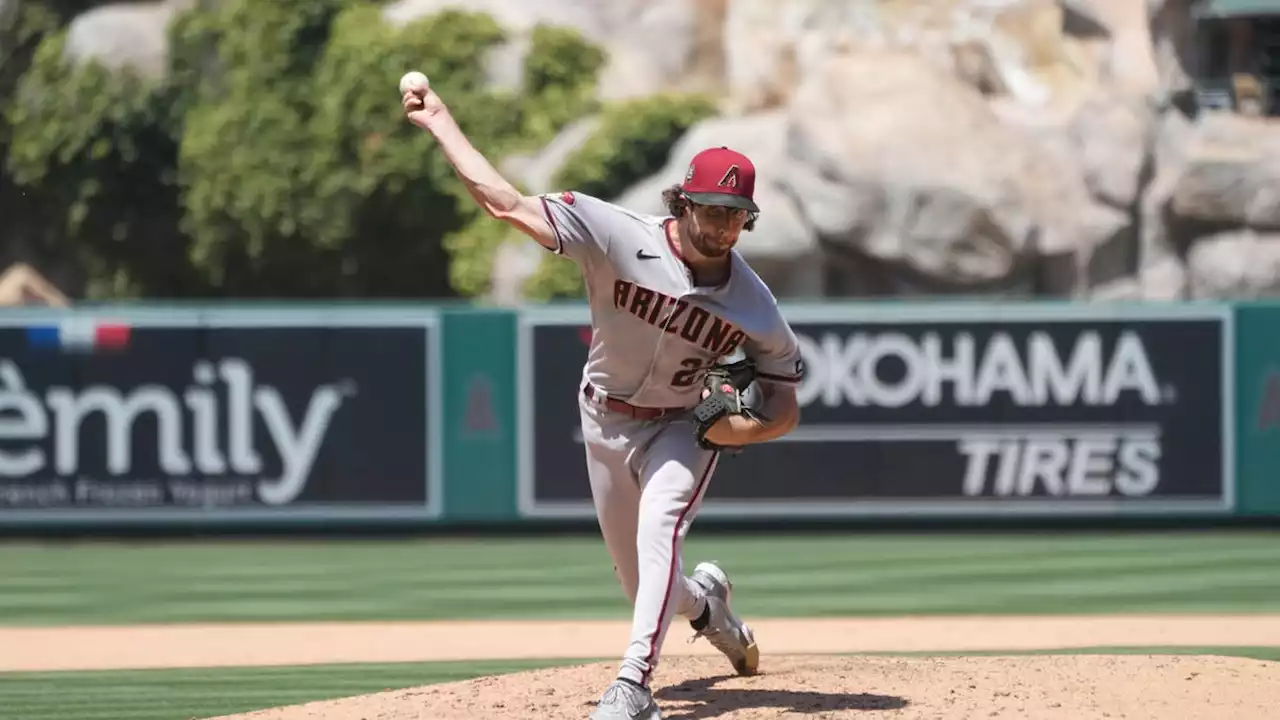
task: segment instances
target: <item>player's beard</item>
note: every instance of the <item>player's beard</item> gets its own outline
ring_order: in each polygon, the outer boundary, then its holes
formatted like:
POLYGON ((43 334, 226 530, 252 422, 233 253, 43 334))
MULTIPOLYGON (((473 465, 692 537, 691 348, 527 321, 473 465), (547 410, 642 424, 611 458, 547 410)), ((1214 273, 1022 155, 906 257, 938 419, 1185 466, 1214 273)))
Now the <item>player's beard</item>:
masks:
POLYGON ((692 236, 692 244, 697 251, 704 256, 713 258, 720 257, 727 255, 732 246, 731 244, 722 244, 714 242, 712 235, 699 233, 692 236))

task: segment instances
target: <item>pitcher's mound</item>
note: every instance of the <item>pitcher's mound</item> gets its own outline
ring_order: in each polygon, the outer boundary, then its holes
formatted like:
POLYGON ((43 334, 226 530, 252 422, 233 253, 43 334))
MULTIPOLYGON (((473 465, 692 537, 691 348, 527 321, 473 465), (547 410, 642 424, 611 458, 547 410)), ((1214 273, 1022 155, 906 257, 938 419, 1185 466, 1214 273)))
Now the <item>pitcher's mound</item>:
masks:
MULTIPOLYGON (((1207 719, 1258 720, 1275 717, 1280 704, 1280 663, 1211 656, 1063 656, 890 658, 886 657, 765 657, 760 674, 741 679, 719 658, 671 658, 664 661, 653 687, 665 720, 795 718, 929 719, 994 718, 1085 720, 1094 718, 1170 720, 1207 719)), ((585 720, 617 669, 615 663, 549 669, 273 709, 223 718, 241 720, 585 720)))

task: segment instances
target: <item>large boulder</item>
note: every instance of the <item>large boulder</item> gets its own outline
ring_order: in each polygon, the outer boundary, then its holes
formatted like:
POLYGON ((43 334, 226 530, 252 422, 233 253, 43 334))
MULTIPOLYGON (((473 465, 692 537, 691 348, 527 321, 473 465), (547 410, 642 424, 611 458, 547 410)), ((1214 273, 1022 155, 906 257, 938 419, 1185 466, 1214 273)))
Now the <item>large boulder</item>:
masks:
POLYGON ((613 0, 598 3, 608 14, 608 30, 596 41, 608 49, 609 59, 601 74, 598 95, 604 101, 630 100, 668 90, 706 89, 718 78, 704 77, 701 59, 707 45, 716 46, 722 24, 716 6, 725 0, 613 0))
POLYGON ((1145 182, 1158 116, 1156 105, 1146 96, 1128 92, 1119 85, 1101 85, 1082 104, 1069 124, 1068 131, 1082 167, 1087 187, 1093 197, 1114 207, 1129 210, 1137 204, 1141 188, 1145 182))
POLYGON ((1151 21, 1147 0, 1062 0, 1068 32, 1076 35, 1095 34, 1107 39, 1101 65, 1102 77, 1111 84, 1139 96, 1153 97, 1159 88, 1159 72, 1153 46, 1151 21))
POLYGON ((1245 230, 1217 234, 1199 239, 1189 252, 1188 259, 1190 296, 1195 299, 1213 299, 1246 300, 1280 295, 1280 235, 1259 233, 1245 230))
POLYGON ((1141 241, 1143 296, 1150 299, 1210 298, 1247 299, 1280 292, 1280 243, 1276 239, 1280 224, 1280 126, 1224 113, 1205 113, 1194 124, 1173 111, 1164 116, 1154 151, 1155 178, 1146 189, 1142 204, 1143 237, 1141 241))
POLYGON ((516 34, 529 33, 538 23, 572 28, 589 37, 604 35, 608 24, 596 0, 396 0, 387 4, 383 11, 383 18, 393 25, 399 27, 421 18, 447 10, 488 14, 505 29, 516 34))
POLYGON ((1150 180, 1142 190, 1138 212, 1139 233, 1137 250, 1139 267, 1138 278, 1144 299, 1167 301, 1186 298, 1187 275, 1184 261, 1185 251, 1192 239, 1183 227, 1176 224, 1171 211, 1172 199, 1188 159, 1188 148, 1193 130, 1190 121, 1178 112, 1169 110, 1162 115, 1156 127, 1150 158, 1150 180))
POLYGON ((500 306, 517 306, 524 301, 524 287, 529 278, 535 273, 548 252, 531 239, 517 232, 511 231, 495 251, 490 277, 490 286, 485 298, 486 301, 500 306))
POLYGON ((789 111, 790 165, 785 184, 825 245, 838 247, 883 263, 928 292, 1032 292, 1045 281, 1052 295, 1075 292, 1088 261, 1095 248, 1111 241, 1127 224, 1125 214, 1093 201, 1071 139, 1052 124, 1040 128, 1012 127, 1000 119, 977 90, 964 85, 914 54, 861 52, 831 59, 800 88, 789 111), (1055 270, 1056 277, 1037 279, 1039 264, 1054 258, 1066 259, 1067 271, 1055 270))
POLYGON ((67 29, 66 57, 79 62, 96 61, 109 69, 118 70, 128 69, 148 78, 160 78, 167 69, 168 47, 168 25, 178 12, 193 5, 195 0, 160 0, 152 2, 138 2, 105 4, 89 9, 72 19, 67 29))
POLYGON ((700 4, 686 0, 614 0, 610 3, 590 0, 396 0, 385 7, 383 17, 396 27, 446 9, 490 14, 509 35, 510 40, 494 51, 488 59, 491 85, 519 90, 519 70, 529 46, 528 38, 537 25, 546 25, 574 29, 586 39, 607 48, 609 58, 600 78, 598 96, 606 101, 644 96, 678 84, 697 54, 700 4))
POLYGON ((1035 291, 1039 294, 1058 296, 1084 296, 1092 286, 1112 281, 1135 271, 1136 262, 1132 255, 1134 240, 1131 214, 1127 208, 1118 208, 1099 199, 1092 194, 1085 152, 1067 124, 1050 124, 1007 129, 1028 146, 1031 161, 1021 168, 1018 181, 1024 190, 1024 201, 1035 222, 1037 259, 1035 291))
POLYGON ((528 193, 543 193, 565 188, 553 187, 553 179, 571 155, 576 152, 589 140, 600 124, 600 116, 593 115, 571 123, 561 130, 549 144, 534 153, 514 155, 501 159, 500 168, 509 179, 528 193))
POLYGON ((814 0, 730 0, 724 36, 726 84, 738 107, 746 109, 786 105, 802 79, 818 71, 832 56, 848 51, 911 51, 947 73, 959 75, 990 93, 1006 95, 1020 102, 1039 104, 1061 100, 1068 104, 1097 78, 1108 40, 1092 26, 1068 23, 1058 0, 894 0, 890 2, 814 0))
POLYGON ((1037 216, 1072 235, 1055 244, 1055 251, 1045 258, 1041 290, 1054 294, 1088 295, 1091 288, 1134 277, 1139 273, 1138 234, 1139 198, 1151 170, 1149 161, 1157 114, 1148 95, 1133 93, 1109 81, 1096 87, 1063 125, 1049 124, 1038 133, 1048 164, 1039 169, 1061 189, 1035 194, 1042 207, 1037 216), (1058 215, 1064 209, 1071 217, 1058 215))
POLYGON ((1186 150, 1187 157, 1173 192, 1171 209, 1175 220, 1213 226, 1247 226, 1257 229, 1280 230, 1280 125, 1224 113, 1205 114, 1195 127, 1186 150))

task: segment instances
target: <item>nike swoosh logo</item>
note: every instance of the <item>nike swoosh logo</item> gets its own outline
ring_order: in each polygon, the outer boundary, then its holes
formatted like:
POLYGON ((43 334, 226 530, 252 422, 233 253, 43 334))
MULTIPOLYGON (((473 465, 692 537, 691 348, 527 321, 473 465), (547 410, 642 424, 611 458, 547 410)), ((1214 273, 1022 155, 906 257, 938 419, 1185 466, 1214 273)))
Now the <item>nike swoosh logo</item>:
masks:
POLYGON ((660 257, 657 255, 653 255, 647 254, 642 250, 638 250, 636 254, 637 259, 645 260, 650 259, 657 259, 660 257))

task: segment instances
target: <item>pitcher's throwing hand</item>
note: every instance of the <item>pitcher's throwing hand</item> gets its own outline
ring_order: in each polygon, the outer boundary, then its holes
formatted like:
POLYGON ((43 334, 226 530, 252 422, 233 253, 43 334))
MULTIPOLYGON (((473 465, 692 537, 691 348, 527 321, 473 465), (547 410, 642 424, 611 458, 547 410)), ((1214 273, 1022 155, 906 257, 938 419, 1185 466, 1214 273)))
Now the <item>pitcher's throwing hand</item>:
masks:
POLYGON ((430 118, 444 108, 443 104, 438 96, 431 88, 426 76, 419 72, 413 71, 404 75, 401 79, 399 88, 401 93, 402 105, 409 120, 418 127, 425 129, 430 118))

